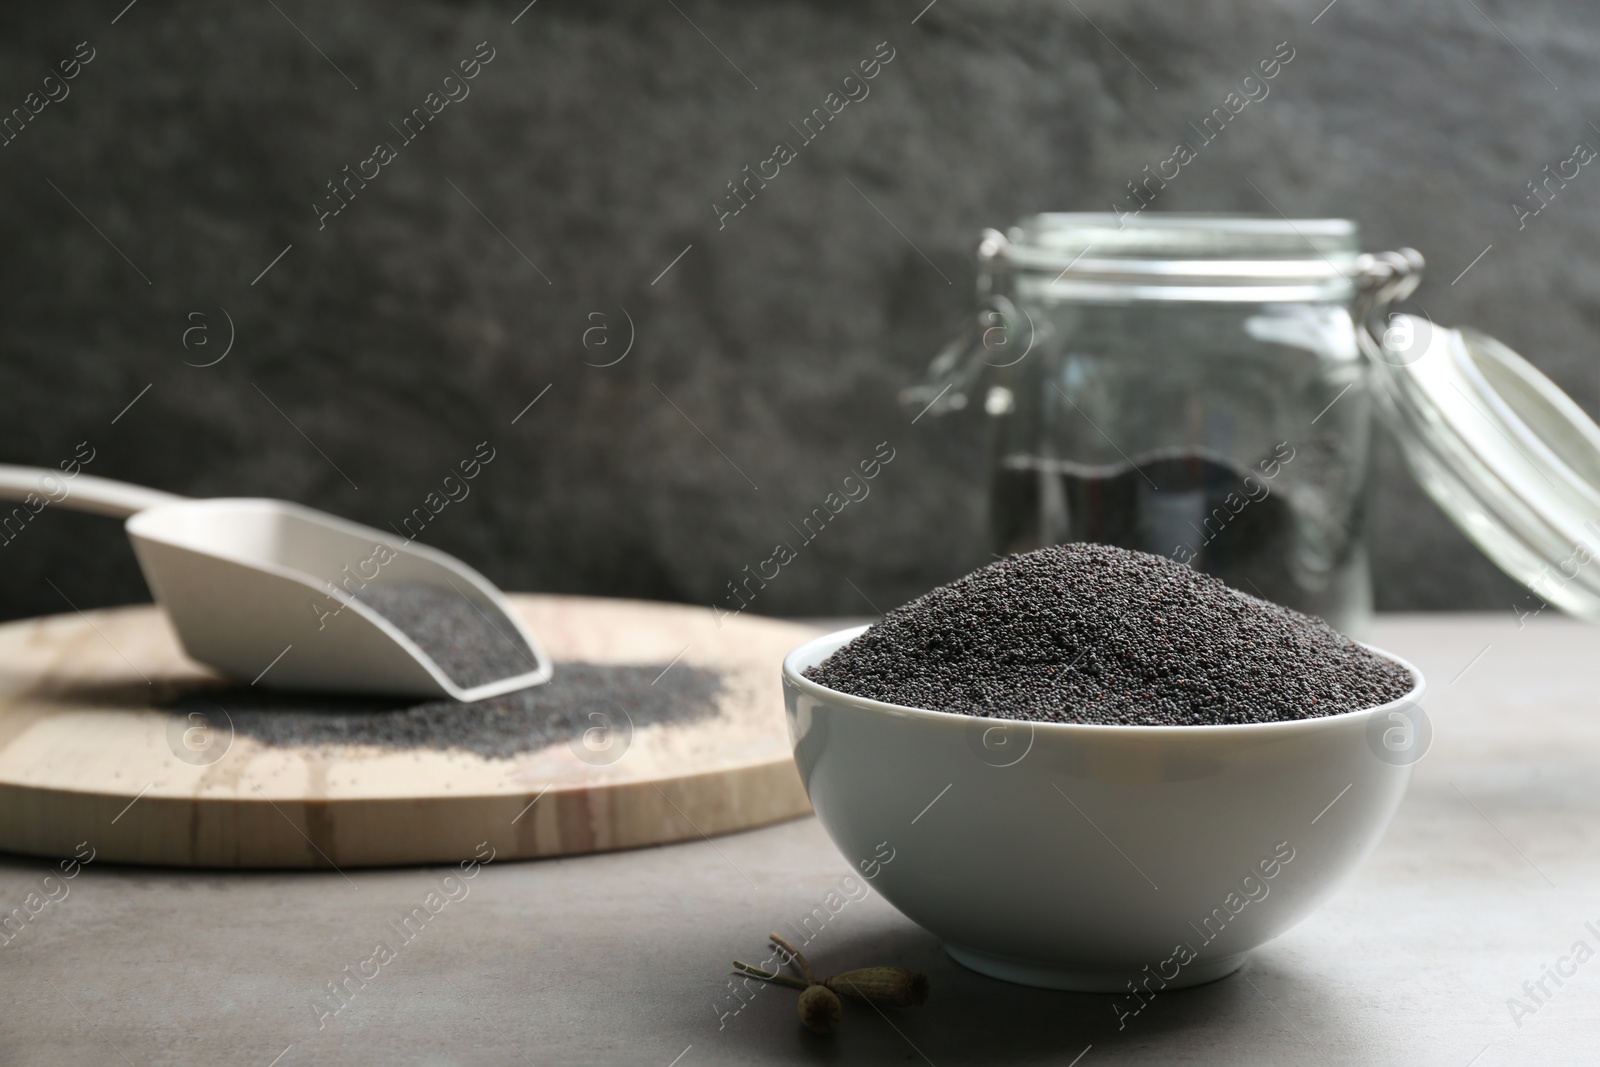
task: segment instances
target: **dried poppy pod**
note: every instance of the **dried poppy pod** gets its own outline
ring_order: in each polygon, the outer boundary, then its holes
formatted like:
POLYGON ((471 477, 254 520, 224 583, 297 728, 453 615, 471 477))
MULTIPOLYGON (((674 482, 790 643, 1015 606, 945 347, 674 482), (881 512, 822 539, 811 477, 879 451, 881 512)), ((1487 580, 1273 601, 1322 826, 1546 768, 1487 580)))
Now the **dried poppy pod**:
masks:
POLYGON ((802 990, 796 1008, 802 1023, 815 1034, 832 1034, 843 1013, 839 994, 848 995, 876 1006, 905 1007, 920 1005, 928 999, 929 985, 926 975, 894 967, 873 967, 851 970, 818 982, 806 957, 780 935, 772 934, 770 939, 788 958, 783 962, 797 966, 803 977, 796 977, 778 972, 769 972, 740 961, 732 961, 736 970, 768 982, 802 990))
POLYGON ((824 980, 823 984, 836 992, 883 1006, 906 1007, 921 1005, 927 1001, 930 986, 925 975, 894 967, 870 967, 848 971, 824 980))
POLYGON ((832 1033, 842 1015, 842 1004, 835 992, 823 984, 814 984, 804 989, 797 1001, 797 1013, 804 1026, 813 1033, 827 1035, 832 1033))

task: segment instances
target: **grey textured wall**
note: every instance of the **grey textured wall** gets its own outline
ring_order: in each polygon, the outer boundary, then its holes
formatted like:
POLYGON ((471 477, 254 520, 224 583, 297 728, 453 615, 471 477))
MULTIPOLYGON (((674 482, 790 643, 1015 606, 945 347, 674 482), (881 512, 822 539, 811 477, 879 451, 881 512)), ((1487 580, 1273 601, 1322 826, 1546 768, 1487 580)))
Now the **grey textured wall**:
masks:
MULTIPOLYGON (((462 4, 159 3, 10 6, 0 17, 0 108, 16 107, 84 40, 95 56, 0 154, 0 459, 54 465, 89 440, 93 472, 192 494, 262 494, 299 500, 379 527, 400 520, 486 439, 497 458, 430 526, 425 539, 474 563, 503 586, 709 602, 886 439, 896 460, 752 607, 770 613, 858 612, 900 601, 985 559, 979 420, 909 421, 894 395, 969 311, 976 230, 1039 209, 1104 209, 1280 40, 1297 50, 1292 66, 1161 194, 1160 209, 1266 211, 1358 218, 1370 248, 1416 245, 1434 265, 1420 302, 1437 321, 1477 324, 1524 351, 1593 413, 1600 397, 1590 352, 1600 309, 1600 173, 1585 171, 1519 232, 1509 202, 1582 139, 1600 146, 1600 11, 1580 2, 1335 3, 1222 3, 899 0, 889 3, 564 2, 462 4), (884 40, 895 52, 870 89, 721 230, 711 204, 884 40), (365 158, 483 40, 495 57, 339 214, 317 222, 327 182, 365 158), (1449 282, 1491 242, 1494 248, 1456 285, 1449 282)), ((1516 594, 1413 487, 1385 448, 1376 539, 1380 607, 1509 607, 1516 594)), ((3 550, 0 614, 21 615, 145 597, 117 523, 49 509, 3 550)))

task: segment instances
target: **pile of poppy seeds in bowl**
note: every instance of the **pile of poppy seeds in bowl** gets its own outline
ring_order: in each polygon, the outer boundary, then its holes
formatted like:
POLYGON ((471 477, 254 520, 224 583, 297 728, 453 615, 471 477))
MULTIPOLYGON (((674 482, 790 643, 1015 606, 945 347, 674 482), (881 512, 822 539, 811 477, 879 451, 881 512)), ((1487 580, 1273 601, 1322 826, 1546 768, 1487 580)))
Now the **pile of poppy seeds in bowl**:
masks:
POLYGON ((1004 719, 1106 725, 1218 725, 1299 720, 1370 708, 1404 697, 1415 685, 1408 670, 1343 636, 1320 620, 1242 593, 1169 558, 1099 544, 1073 543, 1004 558, 896 609, 819 665, 804 670, 806 678, 842 693, 909 707, 1004 719))

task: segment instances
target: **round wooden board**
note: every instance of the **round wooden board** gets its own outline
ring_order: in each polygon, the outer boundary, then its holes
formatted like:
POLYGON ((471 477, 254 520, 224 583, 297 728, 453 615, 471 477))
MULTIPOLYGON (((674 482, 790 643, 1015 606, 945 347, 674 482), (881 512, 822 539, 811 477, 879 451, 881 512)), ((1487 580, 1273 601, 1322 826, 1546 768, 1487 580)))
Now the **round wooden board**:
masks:
POLYGON ((510 600, 555 660, 645 664, 687 663, 722 670, 725 683, 714 715, 687 723, 655 723, 636 728, 621 758, 593 767, 563 743, 507 759, 489 759, 467 751, 360 746, 272 747, 239 733, 216 761, 199 766, 179 758, 168 734, 175 715, 153 706, 218 676, 184 656, 163 613, 152 606, 113 609, 0 624, 0 849, 52 857, 71 856, 86 841, 100 860, 179 866, 328 868, 446 862, 470 859, 485 841, 498 858, 532 858, 637 847, 736 831, 806 814, 810 809, 793 764, 783 715, 779 666, 784 653, 815 632, 801 625, 748 617, 724 618, 720 627, 706 609, 625 600, 523 595, 510 600))

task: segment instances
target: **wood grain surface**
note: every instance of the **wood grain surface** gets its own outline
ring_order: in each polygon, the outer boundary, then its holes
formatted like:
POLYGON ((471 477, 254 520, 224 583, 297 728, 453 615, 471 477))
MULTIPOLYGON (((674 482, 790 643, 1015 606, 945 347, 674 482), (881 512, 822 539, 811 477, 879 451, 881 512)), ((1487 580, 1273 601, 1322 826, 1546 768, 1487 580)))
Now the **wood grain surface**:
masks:
POLYGON ((564 743, 499 760, 464 751, 344 745, 274 748, 241 733, 207 739, 226 750, 202 765, 180 758, 172 723, 182 717, 156 706, 221 678, 184 656, 164 615, 153 605, 24 620, 0 626, 0 849, 46 856, 70 855, 79 842, 92 839, 101 859, 179 866, 336 868, 454 861, 469 857, 485 841, 503 858, 530 858, 638 847, 736 831, 806 814, 810 809, 791 760, 782 707, 779 667, 783 654, 815 631, 793 623, 745 617, 725 618, 720 628, 705 609, 625 600, 523 595, 510 600, 556 660, 644 664, 677 662, 722 670, 725 682, 713 715, 692 722, 639 725, 621 758, 600 767, 583 761, 564 743))

